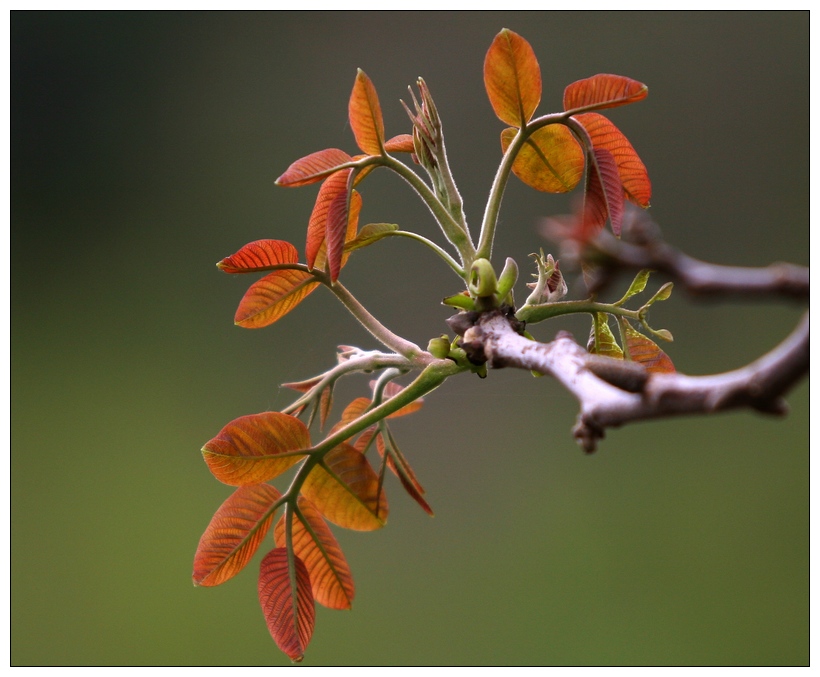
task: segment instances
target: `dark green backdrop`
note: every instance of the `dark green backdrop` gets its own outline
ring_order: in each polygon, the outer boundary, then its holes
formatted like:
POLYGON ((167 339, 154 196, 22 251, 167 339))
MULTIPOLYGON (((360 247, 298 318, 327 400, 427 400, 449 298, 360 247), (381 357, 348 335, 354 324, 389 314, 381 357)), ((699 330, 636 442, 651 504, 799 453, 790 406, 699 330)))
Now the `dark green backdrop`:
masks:
MULTIPOLYGON (((248 281, 220 275, 213 264, 248 241, 269 237, 291 240, 300 248, 316 189, 280 190, 272 182, 295 158, 328 146, 355 150, 345 111, 357 66, 378 86, 389 135, 410 130, 398 100, 419 74, 426 78, 443 117, 451 162, 475 230, 500 152, 498 122, 482 89, 483 56, 496 32, 505 26, 527 37, 539 57, 544 83, 541 113, 558 109, 565 84, 601 71, 625 74, 650 85, 647 101, 610 112, 643 157, 654 183, 653 214, 669 240, 700 258, 756 266, 779 260, 809 263, 809 13, 237 13, 11 13, 12 372, 12 662, 16 664, 287 664, 269 637, 256 598, 256 559, 242 575, 218 589, 194 589, 189 578, 198 536, 231 490, 210 477, 198 450, 235 416, 285 406, 289 397, 276 384, 308 377, 332 364, 337 343, 375 347, 372 339, 321 289, 281 323, 257 332, 233 327, 233 311, 248 281)), ((809 383, 791 394, 792 416, 779 422, 746 413, 639 425, 610 433, 598 454, 587 457, 571 441, 574 401, 551 380, 500 371, 484 381, 463 375, 429 397, 422 413, 396 423, 395 432, 427 490, 437 517, 429 519, 391 482, 391 524, 377 534, 339 533, 359 587, 353 612, 319 611, 309 664, 700 664, 804 664, 808 662, 809 383)), ((440 297, 458 291, 453 274, 414 242, 388 241, 354 255, 344 273, 347 286, 392 327, 419 343, 446 330, 440 297)), ((772 305, 693 305, 679 292, 652 315, 677 338, 668 351, 681 371, 701 373, 738 367, 774 345, 791 329, 802 309, 772 305)), ((496 254, 524 260, 541 245, 538 218, 568 210, 568 201, 512 183, 505 197, 496 254)), ((431 218, 397 178, 377 172, 363 186, 363 223, 389 220, 437 237, 431 218)), ((353 380, 340 395, 363 395, 364 382, 353 380)), ((568 326, 583 340, 589 327, 571 321, 568 326)), ((543 340, 565 325, 538 326, 543 340)))

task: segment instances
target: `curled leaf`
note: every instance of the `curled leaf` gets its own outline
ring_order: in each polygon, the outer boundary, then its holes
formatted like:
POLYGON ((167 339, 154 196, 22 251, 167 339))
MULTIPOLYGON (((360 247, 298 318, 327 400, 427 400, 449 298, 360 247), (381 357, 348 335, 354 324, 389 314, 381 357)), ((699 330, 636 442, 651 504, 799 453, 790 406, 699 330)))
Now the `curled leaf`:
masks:
POLYGON ((312 274, 298 270, 276 270, 257 281, 250 287, 241 300, 234 317, 235 324, 247 328, 261 328, 272 324, 292 310, 319 285, 312 274))
POLYGON ((609 74, 598 74, 591 77, 577 81, 567 86, 564 93, 564 110, 568 111, 580 108, 589 108, 602 109, 624 105, 640 101, 648 95, 648 87, 642 83, 624 76, 609 74))
POLYGON ((255 484, 237 488, 215 513, 201 538, 194 558, 193 581, 195 585, 216 586, 232 578, 246 566, 269 530, 273 517, 270 509, 281 496, 275 488, 267 484, 255 484))
POLYGON ((608 150, 614 157, 623 188, 627 198, 634 203, 644 208, 649 207, 651 195, 651 184, 646 167, 627 138, 609 119, 598 113, 587 113, 573 116, 586 130, 594 147, 608 150))
POLYGON ((355 237, 358 226, 358 220, 362 204, 361 195, 353 189, 348 201, 348 195, 346 190, 337 195, 330 207, 327 218, 326 246, 328 265, 332 281, 337 281, 344 261, 348 258, 344 248, 346 242, 355 237))
POLYGON ((613 233, 619 236, 624 213, 624 201, 623 190, 617 170, 617 166, 611 154, 606 149, 593 148, 587 180, 583 217, 583 232, 588 236, 592 236, 603 228, 609 217, 613 233))
POLYGON ((205 460, 213 475, 221 482, 235 486, 258 484, 273 479, 302 459, 301 454, 281 456, 285 453, 310 448, 310 438, 306 426, 298 418, 278 412, 265 412, 259 414, 243 416, 228 423, 217 436, 205 444, 202 451, 205 460))
POLYGON ((288 563, 288 553, 286 548, 278 547, 269 552, 262 561, 258 583, 259 600, 271 635, 279 648, 294 662, 301 661, 312 636, 315 624, 315 606, 311 591, 311 582, 307 568, 299 557, 293 557, 294 571, 292 577, 288 563))
POLYGON ((288 168, 276 181, 276 185, 287 187, 296 187, 311 184, 321 180, 338 169, 340 165, 350 162, 352 158, 344 151, 334 148, 330 148, 310 154, 292 163, 288 168))
MULTIPOLYGON (((570 192, 578 183, 583 175, 584 165, 584 152, 572 133, 565 125, 553 124, 540 128, 530 135, 518 153, 512 167, 513 173, 523 182, 539 191, 554 193, 570 192)), ((517 132, 515 128, 506 128, 501 135, 502 152, 506 152, 517 132)))
POLYGON ((384 146, 386 151, 391 152, 397 152, 414 153, 414 143, 413 136, 409 134, 400 134, 386 141, 384 146))
POLYGON ((369 155, 381 155, 384 138, 384 125, 378 97, 373 83, 363 71, 359 68, 351 95, 348 108, 350 124, 358 146, 365 153, 369 155))
MULTIPOLYGON (((308 500, 300 496, 298 500, 299 518, 295 517, 292 531, 294 552, 304 563, 310 576, 312 592, 315 600, 324 606, 334 609, 350 609, 355 593, 355 589, 349 566, 336 539, 320 514, 308 500)), ((284 515, 277 524, 274 533, 276 544, 283 547, 286 543, 285 526, 285 519, 284 515)))
POLYGON ((341 527, 361 531, 370 531, 383 527, 389 514, 384 490, 380 488, 379 478, 365 457, 350 444, 342 443, 327 454, 324 459, 322 465, 316 466, 309 474, 302 487, 302 493, 327 519, 341 527))
POLYGON ((252 242, 247 244, 234 254, 221 260, 216 266, 226 273, 247 273, 268 270, 273 266, 298 262, 298 252, 293 245, 285 241, 267 239, 252 242))
POLYGON ((331 206, 337 196, 347 191, 348 179, 352 170, 346 169, 334 173, 325 180, 319 190, 308 224, 306 246, 306 261, 309 268, 322 267, 315 262, 326 237, 328 214, 331 206))
POLYGON ((484 65, 484 80, 487 93, 494 111, 502 121, 515 127, 522 127, 529 121, 538 105, 541 95, 541 74, 539 65, 531 45, 521 36, 507 29, 503 29, 494 39, 486 55, 484 65))

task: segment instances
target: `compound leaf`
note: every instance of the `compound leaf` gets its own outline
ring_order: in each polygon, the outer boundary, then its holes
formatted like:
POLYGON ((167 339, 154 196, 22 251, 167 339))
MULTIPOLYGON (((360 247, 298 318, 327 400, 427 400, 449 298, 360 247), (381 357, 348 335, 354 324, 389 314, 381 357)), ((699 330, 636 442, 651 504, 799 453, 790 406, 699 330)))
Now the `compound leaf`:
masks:
POLYGON ((234 324, 247 328, 261 328, 272 324, 292 310, 319 285, 312 274, 304 271, 286 269, 273 271, 253 284, 244 295, 235 314, 234 324))
POLYGON ((379 101, 374 85, 365 73, 359 68, 349 102, 349 119, 357 144, 362 151, 369 155, 380 155, 384 139, 384 125, 379 101))
POLYGON ((598 74, 591 77, 577 81, 567 86, 564 93, 564 110, 568 111, 580 108, 589 108, 602 109, 624 105, 636 102, 646 98, 649 88, 644 84, 624 76, 609 74, 598 74))
POLYGON ((487 93, 494 111, 502 121, 515 127, 521 127, 529 121, 538 105, 541 95, 541 74, 539 65, 531 45, 522 37, 510 30, 504 28, 494 39, 486 55, 484 65, 484 80, 487 93))
MULTIPOLYGON (((313 505, 301 495, 297 501, 301 518, 294 517, 292 535, 294 552, 304 563, 310 576, 312 591, 315 600, 326 607, 334 609, 350 609, 355 593, 355 589, 349 566, 339 545, 325 521, 313 505)), ((276 544, 283 547, 286 543, 285 528, 285 519, 284 515, 277 524, 274 533, 276 544)))
POLYGON ((649 207, 651 195, 651 184, 646 167, 625 135, 609 120, 603 115, 596 113, 585 113, 572 117, 583 125, 590 137, 593 147, 606 149, 612 154, 615 160, 626 197, 631 201, 644 208, 649 207))
POLYGON ((315 606, 311 591, 310 577, 307 568, 300 558, 294 557, 294 574, 292 579, 288 563, 289 559, 287 549, 282 546, 270 551, 262 560, 258 585, 259 600, 271 635, 277 645, 291 660, 298 662, 302 660, 305 650, 311 639, 315 624, 315 606))
POLYGON ((352 158, 344 151, 334 148, 330 148, 310 154, 292 163, 285 172, 275 181, 276 185, 287 187, 298 187, 318 182, 334 171, 341 165, 350 162, 352 158))
MULTIPOLYGON (((530 135, 518 153, 513 164, 512 171, 523 182, 539 191, 554 193, 570 192, 578 183, 583 175, 584 165, 584 152, 572 133, 565 125, 553 124, 540 128, 530 135)), ((518 131, 513 128, 506 128, 501 135, 502 152, 506 151, 518 131)))
POLYGON ((274 515, 268 511, 281 496, 277 489, 267 484, 255 484, 237 488, 215 513, 199 542, 194 559, 193 580, 195 585, 216 586, 238 574, 252 558, 269 529, 274 515))
POLYGON ((302 487, 302 493, 327 519, 341 527, 361 531, 370 531, 383 527, 389 513, 384 489, 380 490, 378 477, 363 454, 347 443, 342 443, 329 452, 325 457, 322 465, 316 466, 307 477, 302 487))
POLYGON ((285 453, 310 448, 309 432, 303 422, 292 416, 278 412, 265 412, 259 414, 243 416, 228 423, 217 436, 205 444, 202 451, 205 460, 212 474, 221 482, 235 486, 241 486, 263 483, 281 474, 300 460, 302 455, 281 456, 285 453))

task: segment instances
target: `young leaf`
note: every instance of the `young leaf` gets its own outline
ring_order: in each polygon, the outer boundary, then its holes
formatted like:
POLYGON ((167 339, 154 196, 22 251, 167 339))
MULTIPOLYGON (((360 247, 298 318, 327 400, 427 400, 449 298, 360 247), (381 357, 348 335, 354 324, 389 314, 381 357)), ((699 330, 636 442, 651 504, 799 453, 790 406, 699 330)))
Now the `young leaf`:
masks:
POLYGON ((320 428, 324 428, 327 419, 331 410, 333 401, 333 381, 322 392, 320 396, 320 428))
POLYGON ((601 114, 595 113, 585 113, 572 117, 583 125, 589 135, 594 147, 608 150, 613 156, 616 162, 621 181, 627 198, 634 203, 644 208, 649 207, 651 195, 651 185, 646 168, 631 144, 626 137, 614 124, 601 114))
POLYGON ((338 194, 331 205, 328 213, 327 222, 326 245, 327 256, 332 282, 337 280, 343 264, 341 259, 346 258, 344 248, 346 241, 354 237, 358 228, 358 220, 361 209, 362 201, 361 195, 355 190, 351 193, 349 202, 346 190, 338 194))
POLYGON ((358 233, 356 237, 345 244, 344 251, 349 252, 372 244, 398 230, 399 226, 395 224, 383 223, 372 223, 364 226, 358 233))
POLYGON ((331 429, 331 434, 346 426, 364 413, 371 406, 371 400, 365 397, 360 397, 355 399, 350 403, 346 407, 343 411, 340 421, 331 429))
POLYGON ((583 232, 587 237, 592 236, 603 228, 608 216, 614 233, 619 235, 624 212, 624 204, 623 191, 617 171, 617 167, 611 153, 603 149, 594 148, 587 176, 583 217, 583 232))
POLYGON ((651 373, 672 373, 676 371, 670 358, 655 343, 632 327, 629 323, 624 321, 622 325, 626 339, 626 347, 632 360, 641 364, 651 373))
POLYGON ((339 149, 331 148, 310 154, 292 163, 285 172, 275 181, 276 185, 287 187, 295 187, 307 185, 317 182, 336 170, 341 165, 350 162, 352 158, 345 152, 339 149))
POLYGON ((623 76, 608 74, 599 74, 594 76, 574 82, 565 88, 564 97, 564 110, 568 111, 579 108, 595 107, 595 109, 602 109, 624 105, 640 101, 648 95, 648 87, 642 83, 623 76))
POLYGON ((374 85, 364 72, 359 68, 349 102, 349 119, 357 144, 362 151, 369 155, 381 155, 384 138, 384 127, 381 109, 374 85))
POLYGON ((384 146, 386 151, 391 152, 397 152, 414 153, 414 145, 413 136, 409 134, 400 134, 386 141, 384 146))
POLYGON ((221 260, 216 266, 226 273, 246 273, 263 271, 277 265, 298 262, 298 252, 293 245, 285 241, 265 239, 252 242, 247 244, 234 254, 221 260))
MULTIPOLYGON (((424 402, 423 398, 419 398, 414 401, 404 406, 388 416, 387 418, 396 418, 414 413, 422 407, 424 402)), ((386 385, 384 392, 384 400, 390 399, 399 394, 404 388, 398 384, 391 382, 386 385)), ((372 388, 375 382, 371 382, 371 386, 372 388)))
POLYGON ((253 556, 269 529, 274 515, 269 512, 271 507, 281 496, 277 489, 267 484, 255 484, 238 488, 217 510, 201 538, 194 558, 193 581, 195 585, 214 586, 221 584, 239 573, 253 556))
POLYGON ((608 316, 604 313, 597 313, 594 317, 587 348, 588 352, 617 359, 623 359, 623 352, 616 340, 608 324, 608 316))
MULTIPOLYGON (((541 128, 531 134, 519 152, 513 164, 512 171, 523 182, 539 191, 554 193, 570 192, 578 183, 583 175, 584 165, 584 152, 572 133, 565 125, 553 124, 541 128)), ((501 135, 502 152, 506 151, 518 131, 513 128, 506 128, 501 135)))
POLYGON ((302 493, 327 519, 341 527, 361 531, 370 531, 383 527, 389 514, 385 492, 379 489, 378 477, 364 456, 350 444, 342 443, 327 454, 322 465, 316 466, 307 477, 302 487, 302 493))
MULTIPOLYGON (((294 552, 304 563, 310 576, 312 592, 315 600, 324 606, 333 609, 350 609, 355 593, 355 589, 349 566, 339 545, 326 523, 314 506, 305 497, 299 497, 298 502, 299 511, 305 522, 294 517, 293 530, 293 544, 294 552)), ((275 541, 278 546, 284 546, 286 542, 285 531, 285 517, 283 516, 276 525, 274 533, 275 541)))
POLYGON ((376 441, 379 453, 383 458, 387 453, 386 460, 387 466, 399 479, 406 491, 428 515, 434 516, 434 512, 423 496, 425 491, 418 481, 412 469, 396 444, 388 428, 387 433, 389 437, 390 451, 387 450, 383 434, 379 434, 376 441))
POLYGON ((277 270, 260 279, 251 286, 241 300, 234 317, 235 324, 247 328, 261 328, 272 324, 292 310, 319 285, 310 273, 297 270, 277 270))
POLYGON ((316 260, 320 249, 325 240, 327 228, 328 213, 331 205, 339 194, 346 193, 348 179, 352 170, 347 169, 336 172, 324 180, 318 194, 308 224, 306 246, 306 261, 310 269, 317 267, 316 260))
POLYGON ((652 272, 651 270, 640 270, 633 280, 629 288, 625 294, 615 305, 621 305, 630 298, 643 292, 648 282, 648 280, 652 272))
POLYGON ((258 586, 259 600, 271 635, 279 648, 294 662, 301 661, 312 636, 315 623, 315 606, 311 591, 311 584, 308 571, 304 563, 298 557, 294 557, 294 575, 292 579, 288 564, 288 553, 286 547, 279 547, 270 551, 261 562, 258 586), (292 580, 297 584, 294 590, 292 580))
POLYGON ((484 65, 484 82, 489 99, 495 113, 504 123, 520 128, 529 121, 538 105, 541 95, 541 77, 540 68, 531 45, 522 37, 507 29, 503 29, 495 38, 486 55, 484 65))
POLYGON ((287 452, 310 448, 310 437, 306 427, 298 418, 278 412, 265 412, 260 414, 243 416, 228 423, 215 438, 206 443, 202 451, 205 460, 213 475, 221 482, 235 486, 241 486, 263 483, 281 474, 302 459, 301 455, 280 456, 287 452))

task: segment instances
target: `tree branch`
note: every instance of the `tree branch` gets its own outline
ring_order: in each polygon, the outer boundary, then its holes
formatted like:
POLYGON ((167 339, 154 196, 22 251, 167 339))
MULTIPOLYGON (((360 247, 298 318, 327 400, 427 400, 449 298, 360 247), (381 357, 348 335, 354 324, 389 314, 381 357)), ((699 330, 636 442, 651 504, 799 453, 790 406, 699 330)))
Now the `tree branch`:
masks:
POLYGON ((708 263, 689 256, 663 241, 659 228, 646 213, 636 207, 629 207, 625 216, 621 240, 606 231, 601 231, 590 241, 582 243, 572 239, 573 222, 562 219, 548 219, 545 224, 546 234, 552 239, 560 242, 563 248, 561 259, 583 259, 595 265, 599 271, 590 291, 597 291, 606 285, 615 272, 625 269, 647 269, 663 272, 694 296, 734 296, 760 300, 766 297, 791 299, 805 301, 809 299, 810 277, 808 268, 788 263, 774 263, 762 268, 728 266, 708 263))
POLYGON ((530 340, 519 334, 515 320, 500 310, 480 315, 475 324, 464 332, 464 345, 494 368, 513 367, 550 374, 560 381, 580 402, 580 410, 573 434, 585 451, 592 452, 607 429, 635 421, 686 414, 706 414, 747 407, 764 413, 782 415, 788 410, 783 397, 809 371, 809 317, 807 312, 792 334, 773 350, 743 368, 719 374, 693 377, 678 373, 648 373, 638 364, 590 355, 565 332, 559 333, 555 340, 546 344, 530 340))

